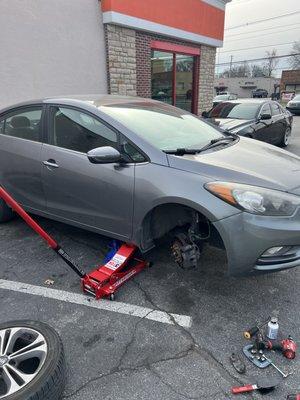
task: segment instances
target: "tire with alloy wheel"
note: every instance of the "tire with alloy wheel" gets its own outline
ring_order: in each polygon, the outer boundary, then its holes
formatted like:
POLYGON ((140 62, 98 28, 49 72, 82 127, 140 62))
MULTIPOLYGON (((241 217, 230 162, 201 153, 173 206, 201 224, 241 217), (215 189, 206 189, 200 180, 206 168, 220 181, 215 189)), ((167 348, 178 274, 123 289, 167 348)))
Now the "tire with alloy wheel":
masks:
POLYGON ((9 207, 7 205, 4 201, 4 200, 0 198, 0 223, 3 222, 7 222, 12 219, 14 215, 13 210, 9 207))
POLYGON ((61 399, 65 383, 65 364, 63 346, 60 338, 54 329, 43 323, 34 321, 23 320, 4 323, 0 323, 0 400, 57 400, 61 399))
POLYGON ((282 147, 287 147, 289 145, 291 137, 291 129, 292 128, 288 127, 285 132, 281 142, 280 145, 282 147))

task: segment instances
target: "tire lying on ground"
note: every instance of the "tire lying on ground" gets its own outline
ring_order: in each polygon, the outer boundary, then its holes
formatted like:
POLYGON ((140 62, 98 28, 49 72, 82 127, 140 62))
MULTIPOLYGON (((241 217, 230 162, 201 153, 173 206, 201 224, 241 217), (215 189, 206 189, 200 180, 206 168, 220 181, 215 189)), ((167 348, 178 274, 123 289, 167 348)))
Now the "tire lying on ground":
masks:
POLYGON ((54 329, 43 323, 35 321, 23 320, 19 321, 13 321, 4 323, 0 323, 0 400, 60 400, 64 389, 65 381, 65 363, 63 346, 60 337, 54 329))
POLYGON ((9 207, 7 205, 4 201, 4 200, 0 198, 0 223, 2 222, 6 222, 10 221, 13 217, 14 215, 13 210, 9 207))

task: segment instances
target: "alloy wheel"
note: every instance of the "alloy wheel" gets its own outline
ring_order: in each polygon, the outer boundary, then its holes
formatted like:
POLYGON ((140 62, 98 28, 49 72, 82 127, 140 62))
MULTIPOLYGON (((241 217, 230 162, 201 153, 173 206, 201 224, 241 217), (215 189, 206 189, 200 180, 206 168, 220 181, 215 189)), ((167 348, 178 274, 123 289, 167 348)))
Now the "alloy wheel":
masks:
POLYGON ((48 346, 45 338, 41 333, 34 329, 20 326, 0 330, 0 399, 4 399, 9 396, 15 394, 19 391, 24 388, 35 379, 45 362, 48 352, 48 346))
POLYGON ((291 136, 291 129, 289 128, 287 128, 285 132, 284 139, 284 143, 286 147, 290 142, 291 136))

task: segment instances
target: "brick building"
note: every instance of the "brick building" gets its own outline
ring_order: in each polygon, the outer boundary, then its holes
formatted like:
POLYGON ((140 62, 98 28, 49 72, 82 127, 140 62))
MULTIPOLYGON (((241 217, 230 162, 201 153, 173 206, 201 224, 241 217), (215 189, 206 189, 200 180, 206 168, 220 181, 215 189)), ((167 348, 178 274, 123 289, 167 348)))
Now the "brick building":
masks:
POLYGON ((222 45, 224 26, 225 6, 230 0, 56 0, 47 1, 24 0, 1 0, 0 5, 0 41, 1 51, 0 76, 0 106, 6 105, 27 99, 48 96, 87 93, 106 93, 142 96, 157 99, 196 113, 210 108, 214 90, 214 75, 216 48, 222 45))
POLYGON ((280 87, 281 93, 285 92, 287 93, 291 93, 300 94, 300 69, 296 70, 288 70, 282 71, 282 74, 280 87))
POLYGON ((196 113, 210 108, 213 96, 216 48, 222 45, 224 26, 225 5, 229 0, 149 0, 145 1, 137 0, 101 0, 101 7, 104 21, 107 55, 108 77, 108 92, 113 93, 118 93, 158 99, 196 113))

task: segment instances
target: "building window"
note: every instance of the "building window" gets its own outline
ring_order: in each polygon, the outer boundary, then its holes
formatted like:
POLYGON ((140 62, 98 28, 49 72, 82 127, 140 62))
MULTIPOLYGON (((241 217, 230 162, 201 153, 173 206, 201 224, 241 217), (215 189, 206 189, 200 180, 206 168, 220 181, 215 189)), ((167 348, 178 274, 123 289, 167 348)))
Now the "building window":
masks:
POLYGON ((300 91, 300 84, 286 84, 285 89, 288 92, 292 92, 299 93, 300 91))
POLYGON ((199 57, 200 53, 198 49, 185 48, 184 46, 170 45, 166 43, 155 42, 153 46, 159 49, 152 48, 151 59, 151 80, 152 84, 151 93, 153 99, 159 100, 196 114, 197 113, 198 81, 199 77, 197 76, 199 57), (188 54, 190 51, 196 54, 188 54), (183 54, 186 50, 187 54, 183 54))

